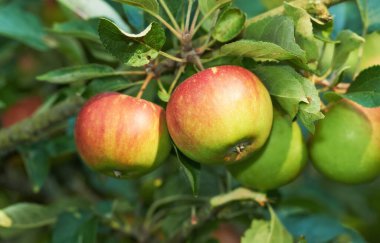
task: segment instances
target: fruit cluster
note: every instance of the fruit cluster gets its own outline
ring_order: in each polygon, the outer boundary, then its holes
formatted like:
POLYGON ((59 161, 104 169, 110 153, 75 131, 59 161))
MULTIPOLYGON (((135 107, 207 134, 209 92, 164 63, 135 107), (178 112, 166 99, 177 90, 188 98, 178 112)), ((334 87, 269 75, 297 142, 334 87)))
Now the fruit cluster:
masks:
MULTIPOLYGON (((138 177, 152 170, 164 162, 169 154, 172 146, 171 138, 181 152, 192 160, 208 165, 219 164, 226 165, 228 169, 237 180, 246 186, 261 190, 270 190, 291 182, 305 167, 308 155, 300 127, 278 108, 274 109, 268 91, 259 79, 249 71, 239 66, 219 66, 204 70, 192 76, 179 85, 172 95, 167 105, 166 112, 160 106, 144 100, 117 93, 104 93, 91 98, 81 110, 78 116, 75 129, 75 137, 78 150, 83 160, 92 168, 108 175, 124 178, 138 177)), ((317 124, 316 133, 310 144, 310 155, 317 169, 330 178, 347 183, 360 183, 374 179, 380 172, 380 108, 365 108, 351 102, 342 100, 329 108, 325 119, 317 124)))

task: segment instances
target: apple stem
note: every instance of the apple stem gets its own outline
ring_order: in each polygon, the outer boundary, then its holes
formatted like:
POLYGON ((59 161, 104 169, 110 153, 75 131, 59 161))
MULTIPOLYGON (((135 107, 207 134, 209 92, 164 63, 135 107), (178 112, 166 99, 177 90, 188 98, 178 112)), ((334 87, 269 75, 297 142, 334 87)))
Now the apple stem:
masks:
POLYGON ((170 96, 173 91, 175 87, 175 86, 184 70, 185 69, 185 65, 181 65, 177 72, 175 79, 174 79, 169 88, 168 94, 169 94, 170 96))
POLYGON ((153 78, 155 76, 154 73, 148 73, 148 74, 145 79, 136 97, 136 98, 140 99, 142 96, 146 88, 149 83, 153 78))
POLYGON ((190 29, 190 33, 194 33, 195 26, 198 19, 200 13, 200 9, 199 4, 198 4, 195 14, 192 21, 190 29))
POLYGON ((193 3, 193 0, 188 0, 188 6, 186 18, 185 27, 185 31, 189 31, 190 23, 191 12, 193 3))
POLYGON ((180 28, 177 22, 172 13, 168 7, 165 1, 166 0, 159 0, 160 3, 164 10, 168 16, 174 27, 177 32, 181 31, 180 30, 180 28))

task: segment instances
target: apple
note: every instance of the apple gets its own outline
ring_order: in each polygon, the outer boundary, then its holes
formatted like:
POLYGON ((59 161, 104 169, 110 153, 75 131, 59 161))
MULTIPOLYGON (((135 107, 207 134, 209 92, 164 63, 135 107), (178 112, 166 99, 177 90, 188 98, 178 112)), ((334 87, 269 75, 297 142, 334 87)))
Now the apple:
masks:
POLYGON ((220 243, 239 243, 241 238, 241 234, 238 232, 234 226, 228 223, 221 223, 216 230, 212 232, 212 237, 220 243))
POLYGON ((366 108, 352 101, 343 99, 329 106, 325 118, 317 124, 315 134, 311 141, 310 148, 311 158, 315 167, 324 175, 333 180, 349 184, 354 184, 372 181, 380 174, 380 107, 374 108, 366 108))
POLYGON ((292 181, 298 176, 305 166, 307 161, 307 150, 302 135, 301 130, 297 122, 293 122, 286 116, 275 110, 273 124, 271 133, 265 145, 252 157, 241 163, 231 165, 227 167, 231 173, 239 182, 245 186, 264 191, 274 189, 282 186, 292 181))
POLYGON ((75 139, 78 151, 81 157, 87 165, 95 170, 114 177, 129 178, 137 177, 147 173, 161 164, 167 157, 171 149, 171 143, 166 124, 164 110, 159 106, 147 101, 114 92, 107 92, 95 96, 85 103, 78 115, 75 127, 75 139))
POLYGON ((37 96, 31 96, 18 101, 7 109, 4 112, 1 118, 1 122, 3 127, 6 128, 11 126, 29 117, 42 105, 43 101, 41 97, 37 96))
POLYGON ((169 132, 176 146, 187 156, 196 162, 207 164, 230 164, 240 161, 249 156, 262 146, 268 138, 272 124, 273 109, 269 93, 263 84, 253 73, 246 69, 238 66, 230 66, 226 65, 206 69, 188 78, 176 88, 168 103, 166 116, 169 132))

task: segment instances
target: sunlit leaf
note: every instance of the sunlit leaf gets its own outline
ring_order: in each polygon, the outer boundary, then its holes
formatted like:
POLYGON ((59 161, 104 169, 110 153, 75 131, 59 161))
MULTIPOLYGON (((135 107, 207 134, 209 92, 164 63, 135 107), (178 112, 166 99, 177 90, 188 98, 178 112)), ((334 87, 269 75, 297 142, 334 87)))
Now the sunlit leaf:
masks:
POLYGON ((274 16, 272 17, 268 17, 257 22, 250 24, 246 29, 244 33, 244 38, 250 40, 266 42, 272 43, 278 46, 286 51, 295 58, 304 63, 306 62, 306 54, 295 41, 295 28, 294 23, 292 19, 286 16, 274 16))
POLYGON ((299 74, 292 68, 288 66, 259 66, 253 69, 254 71, 264 83, 268 89, 270 94, 289 115, 292 118, 298 116, 303 124, 307 127, 310 132, 314 132, 314 122, 323 118, 323 114, 320 111, 320 99, 317 91, 313 83, 299 74))
POLYGON ((233 56, 248 57, 254 59, 255 61, 259 61, 276 62, 284 60, 296 59, 298 58, 291 53, 277 45, 269 42, 256 41, 252 40, 240 40, 227 44, 223 45, 217 55, 222 56, 233 56))
POLYGON ((54 223, 57 217, 57 212, 55 209, 40 205, 31 203, 18 203, 7 207, 0 210, 0 227, 18 229, 27 229, 39 227, 50 224, 54 223))
POLYGON ((337 70, 341 68, 346 62, 351 52, 358 48, 363 44, 365 40, 360 36, 349 30, 345 30, 341 32, 340 32, 337 38, 339 42, 335 47, 332 63, 332 67, 331 65, 332 70, 337 70))
POLYGON ((316 40, 314 37, 312 24, 311 19, 307 11, 301 8, 297 7, 291 3, 284 2, 284 6, 285 14, 292 18, 295 24, 295 33, 296 41, 300 46, 304 50, 305 50, 308 61, 313 61, 318 58, 319 52, 316 40))
POLYGON ((234 38, 241 32, 244 27, 245 22, 246 18, 245 14, 240 10, 236 8, 231 8, 222 13, 219 17, 213 30, 212 34, 215 39, 221 42, 226 42, 234 38))
POLYGON ((157 0, 116 0, 116 1, 134 6, 138 7, 153 13, 158 14, 159 12, 159 6, 157 0))
POLYGON ((252 222, 251 226, 244 234, 242 239, 242 243, 250 243, 254 242, 267 243, 293 243, 293 238, 292 236, 283 225, 271 207, 269 207, 270 214, 271 218, 270 221, 255 219, 252 222))
POLYGON ((210 203, 212 207, 218 207, 222 205, 227 204, 234 201, 251 200, 256 202, 263 206, 267 201, 267 198, 265 194, 252 191, 248 189, 244 188, 241 187, 234 190, 225 194, 215 196, 210 199, 210 203))
POLYGON ((131 34, 124 31, 117 26, 112 22, 106 19, 101 19, 99 25, 99 35, 102 42, 106 49, 113 55, 119 59, 124 63, 131 66, 142 66, 147 64, 158 56, 160 50, 164 44, 166 39, 164 30, 159 24, 154 22, 149 25, 145 30, 138 34, 131 34))
POLYGON ((109 5, 107 1, 101 0, 57 0, 62 4, 70 9, 82 18, 82 19, 87 20, 93 18, 105 17, 111 20, 117 24, 121 28, 125 31, 130 31, 130 28, 124 21, 116 11, 116 10, 109 5))

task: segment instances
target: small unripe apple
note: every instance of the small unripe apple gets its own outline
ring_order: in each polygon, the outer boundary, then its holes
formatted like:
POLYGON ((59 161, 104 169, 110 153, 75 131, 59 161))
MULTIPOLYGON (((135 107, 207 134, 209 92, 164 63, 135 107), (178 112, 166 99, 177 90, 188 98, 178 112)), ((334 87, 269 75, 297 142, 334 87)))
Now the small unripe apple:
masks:
POLYGON ((228 166, 228 169, 231 173, 239 182, 245 186, 260 190, 265 191, 277 188, 289 183, 297 177, 306 165, 307 159, 307 152, 306 148, 299 125, 295 122, 293 122, 283 114, 275 110, 274 115, 274 119, 271 133, 265 145, 252 157, 240 163, 228 166))
POLYGON ((32 96, 23 99, 10 106, 2 115, 1 120, 2 126, 5 128, 9 127, 31 116, 40 106, 43 102, 42 98, 38 96, 32 96))
POLYGON ((310 154, 315 167, 324 175, 330 179, 345 183, 352 184, 367 182, 376 178, 380 173, 380 107, 374 108, 367 108, 348 100, 341 100, 329 107, 324 119, 317 124, 315 133, 310 145, 310 154))
POLYGON ((78 151, 82 158, 88 166, 97 171, 116 177, 128 178, 137 177, 152 170, 161 164, 167 157, 171 149, 171 141, 167 130, 164 110, 159 106, 145 100, 139 99, 122 94, 111 92, 97 95, 90 99, 82 108, 78 115, 75 127, 75 138, 78 151))
POLYGON ((167 106, 167 119, 169 132, 176 146, 187 156, 195 161, 206 164, 231 164, 242 160, 253 153, 263 145, 268 137, 271 129, 273 112, 271 100, 268 91, 259 79, 253 73, 246 69, 238 66, 219 66, 204 70, 190 77, 178 86, 172 95, 167 106))

